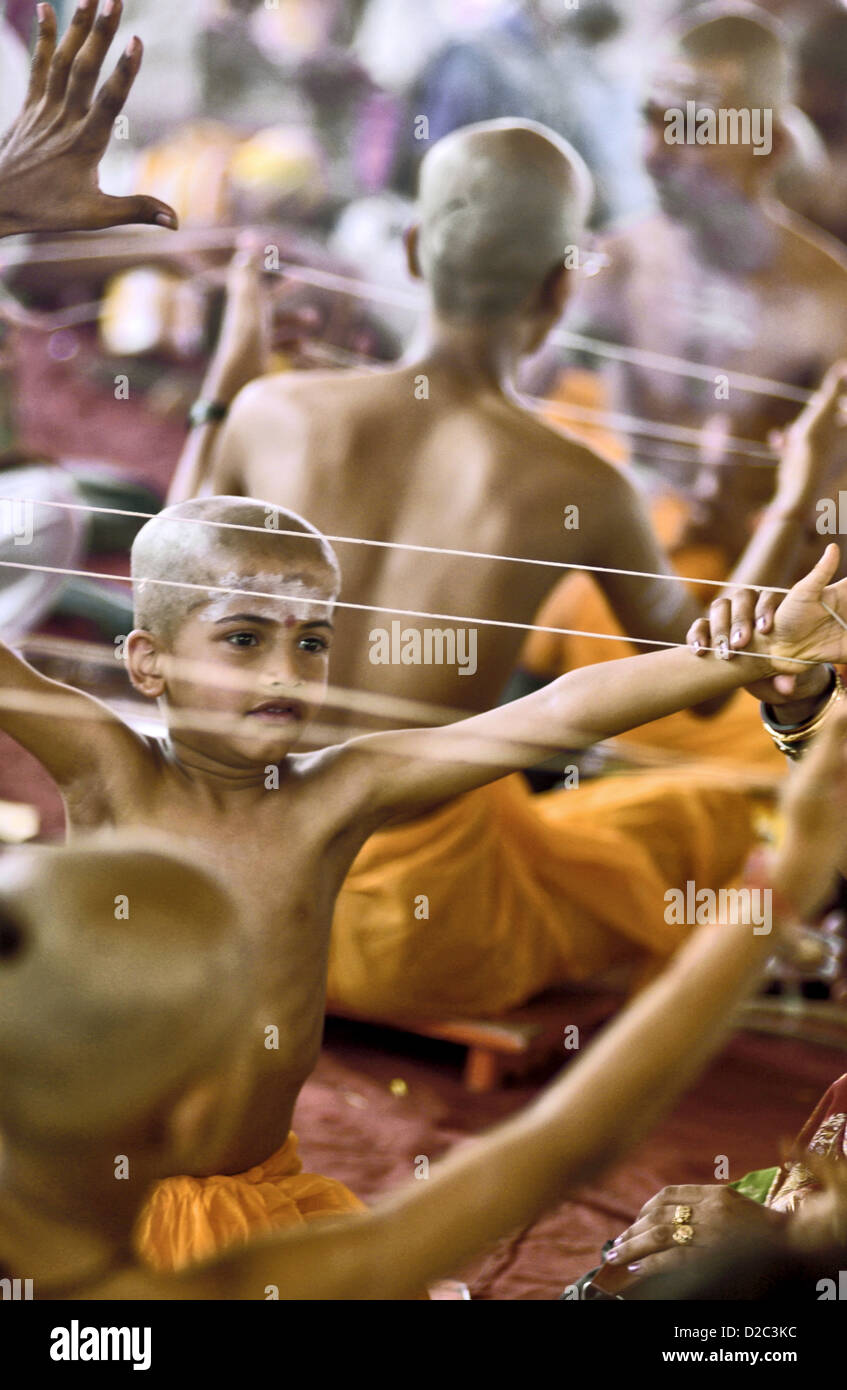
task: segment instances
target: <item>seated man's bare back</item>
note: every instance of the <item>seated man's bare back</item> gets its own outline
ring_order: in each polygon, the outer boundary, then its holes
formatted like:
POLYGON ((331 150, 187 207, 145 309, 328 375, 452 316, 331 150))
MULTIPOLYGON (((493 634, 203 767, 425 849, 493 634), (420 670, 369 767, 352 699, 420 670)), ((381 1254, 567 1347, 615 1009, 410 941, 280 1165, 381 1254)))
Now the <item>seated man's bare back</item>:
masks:
MULTIPOLYGON (((211 479, 211 491, 281 499, 303 514, 317 516, 325 534, 391 542, 394 548, 354 544, 338 546, 344 569, 343 601, 368 607, 347 611, 333 651, 333 683, 353 689, 407 696, 468 711, 496 702, 514 666, 525 626, 566 563, 669 573, 633 486, 613 465, 535 418, 506 392, 481 379, 470 380, 436 356, 377 373, 313 373, 262 378, 242 392, 223 435, 211 479), (403 664, 391 632, 393 621, 402 629, 442 626, 474 633, 458 644, 455 664, 403 664), (520 557, 531 563, 516 563, 402 549, 407 545, 520 557), (458 616, 463 622, 448 624, 404 616, 403 610, 458 616), (387 632, 389 663, 381 661, 376 629, 387 632), (429 398, 419 399, 423 381, 429 398)), ((676 583, 602 575, 605 590, 625 629, 658 640, 681 640, 695 605, 676 583)))

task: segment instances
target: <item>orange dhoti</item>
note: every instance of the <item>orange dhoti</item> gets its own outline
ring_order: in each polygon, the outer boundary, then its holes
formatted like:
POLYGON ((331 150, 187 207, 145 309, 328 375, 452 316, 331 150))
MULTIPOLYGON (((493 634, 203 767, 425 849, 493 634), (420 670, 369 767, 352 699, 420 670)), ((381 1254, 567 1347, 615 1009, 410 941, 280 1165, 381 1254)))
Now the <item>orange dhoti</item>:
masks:
POLYGON ((587 787, 532 796, 522 776, 514 775, 454 800, 430 814, 374 834, 357 857, 336 903, 329 971, 329 1007, 379 1018, 489 1016, 511 1009, 549 988, 594 977, 610 968, 630 961, 642 975, 668 958, 683 941, 687 929, 665 922, 668 889, 724 886, 741 867, 753 841, 750 803, 744 794, 711 779, 652 773, 606 780, 587 787))
POLYGON ((339 1181, 302 1172, 295 1134, 291 1133, 284 1146, 265 1162, 237 1175, 223 1175, 200 1178, 180 1176, 167 1179, 155 1185, 144 1207, 135 1229, 135 1244, 141 1258, 159 1272, 172 1272, 262 1234, 292 1229, 324 1217, 367 1210, 362 1202, 339 1181))

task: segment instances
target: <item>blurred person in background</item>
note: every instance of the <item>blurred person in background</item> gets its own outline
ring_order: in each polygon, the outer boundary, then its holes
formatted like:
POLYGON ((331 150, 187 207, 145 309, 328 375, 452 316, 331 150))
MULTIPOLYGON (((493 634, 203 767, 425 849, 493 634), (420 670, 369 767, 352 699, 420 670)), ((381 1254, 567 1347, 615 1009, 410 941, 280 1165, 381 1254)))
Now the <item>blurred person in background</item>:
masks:
POLYGON ((717 3, 698 10, 675 36, 651 83, 647 103, 647 162, 663 211, 604 243, 609 266, 587 283, 568 326, 606 341, 668 355, 715 369, 705 377, 629 363, 606 366, 615 406, 643 419, 702 431, 698 446, 639 438, 633 446, 635 463, 653 493, 675 493, 684 499, 684 525, 676 544, 700 543, 716 552, 721 576, 745 548, 757 515, 772 494, 775 476, 765 447, 772 431, 783 427, 796 411, 792 399, 730 386, 730 374, 743 371, 797 388, 810 388, 847 348, 847 260, 840 245, 792 214, 773 196, 772 181, 788 142, 780 119, 791 99, 788 58, 782 34, 763 12, 747 5, 717 3), (669 112, 685 111, 689 100, 701 110, 751 109, 773 115, 769 148, 742 143, 682 143, 669 139, 669 112))
POLYGON ((789 204, 842 241, 847 243, 847 9, 833 3, 809 25, 800 38, 797 48, 798 104, 813 123, 823 142, 825 165, 819 177, 807 179, 787 192, 789 204))
POLYGON ((397 168, 397 185, 404 192, 412 187, 417 165, 430 144, 457 128, 485 120, 511 116, 530 119, 545 125, 571 142, 589 165, 597 185, 596 224, 607 225, 644 212, 653 202, 639 153, 638 83, 633 71, 631 44, 622 6, 615 0, 584 0, 578 8, 568 9, 556 0, 528 0, 523 6, 500 5, 488 26, 474 34, 450 42, 428 62, 411 97, 405 157, 397 168), (416 138, 415 120, 421 114, 428 122, 427 139, 416 138))

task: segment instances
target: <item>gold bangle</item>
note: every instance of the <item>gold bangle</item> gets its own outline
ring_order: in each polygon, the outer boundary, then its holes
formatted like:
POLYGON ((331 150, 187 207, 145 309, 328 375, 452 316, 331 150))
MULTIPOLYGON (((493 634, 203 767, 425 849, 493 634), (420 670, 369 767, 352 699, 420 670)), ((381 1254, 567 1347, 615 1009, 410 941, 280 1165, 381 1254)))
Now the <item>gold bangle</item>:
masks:
POLYGON ((836 705, 844 698, 847 692, 837 670, 833 669, 835 679, 833 687, 825 705, 809 720, 799 727, 789 730, 780 729, 763 716, 764 727, 778 749, 789 758, 796 760, 800 757, 808 744, 828 719, 836 705))

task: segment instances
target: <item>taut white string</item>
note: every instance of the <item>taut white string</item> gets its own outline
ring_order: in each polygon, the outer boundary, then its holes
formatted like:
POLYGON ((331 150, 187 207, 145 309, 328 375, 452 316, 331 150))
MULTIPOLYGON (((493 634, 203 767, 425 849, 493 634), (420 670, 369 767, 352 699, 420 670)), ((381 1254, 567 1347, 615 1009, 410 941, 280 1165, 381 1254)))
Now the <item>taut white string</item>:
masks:
MULTIPOLYGON (((664 649, 689 649, 687 643, 592 632, 580 629, 568 629, 510 621, 422 611, 337 600, 309 600, 328 608, 338 608, 451 623, 467 627, 484 627, 542 633, 561 636, 583 636, 609 641, 625 641, 631 644, 664 649)), ((148 577, 143 577, 144 583, 185 589, 206 594, 223 594, 277 600, 300 600, 302 596, 232 588, 210 584, 202 584, 148 577)), ((106 579, 132 584, 132 577, 28 563, 0 560, 0 567, 98 580, 106 579)), ((788 658, 793 664, 815 666, 821 662, 797 658, 788 658)), ((763 654, 744 650, 733 650, 735 656, 749 655, 763 660, 763 654)), ((721 649, 702 646, 698 650, 716 652, 721 649)))
MULTIPOLYGON (((39 244, 34 252, 26 247, 7 248, 0 259, 0 270, 9 266, 59 261, 101 259, 130 253, 143 257, 152 252, 175 256, 190 249, 211 250, 233 248, 243 228, 198 230, 186 235, 163 233, 163 238, 150 239, 115 236, 39 244)), ((805 404, 813 394, 784 382, 741 372, 728 372, 720 368, 642 349, 617 344, 566 329, 557 329, 551 336, 552 342, 652 369, 712 381, 717 375, 726 376, 731 387, 746 393, 766 395, 805 404)), ((289 262, 279 262, 279 273, 294 281, 363 300, 418 311, 426 305, 426 295, 420 290, 386 286, 289 262)))
MULTIPOLYGON (((560 570, 617 575, 630 578, 651 579, 726 589, 730 581, 703 579, 671 573, 654 573, 580 563, 548 560, 458 549, 326 534, 321 532, 323 539, 333 544, 361 545, 417 553, 521 564, 560 570)), ((163 513, 153 513, 36 498, 0 497, 0 503, 8 502, 16 506, 26 503, 73 511, 79 511, 149 520, 161 517, 163 513)), ((308 533, 273 527, 261 527, 194 517, 165 518, 169 521, 256 533, 265 537, 273 535, 309 539, 308 533)), ((757 592, 789 593, 790 589, 772 585, 746 583, 741 587, 757 592)), ((99 576, 120 579, 124 576, 99 576)), ((262 505, 261 500, 256 498, 257 505, 262 505)))

